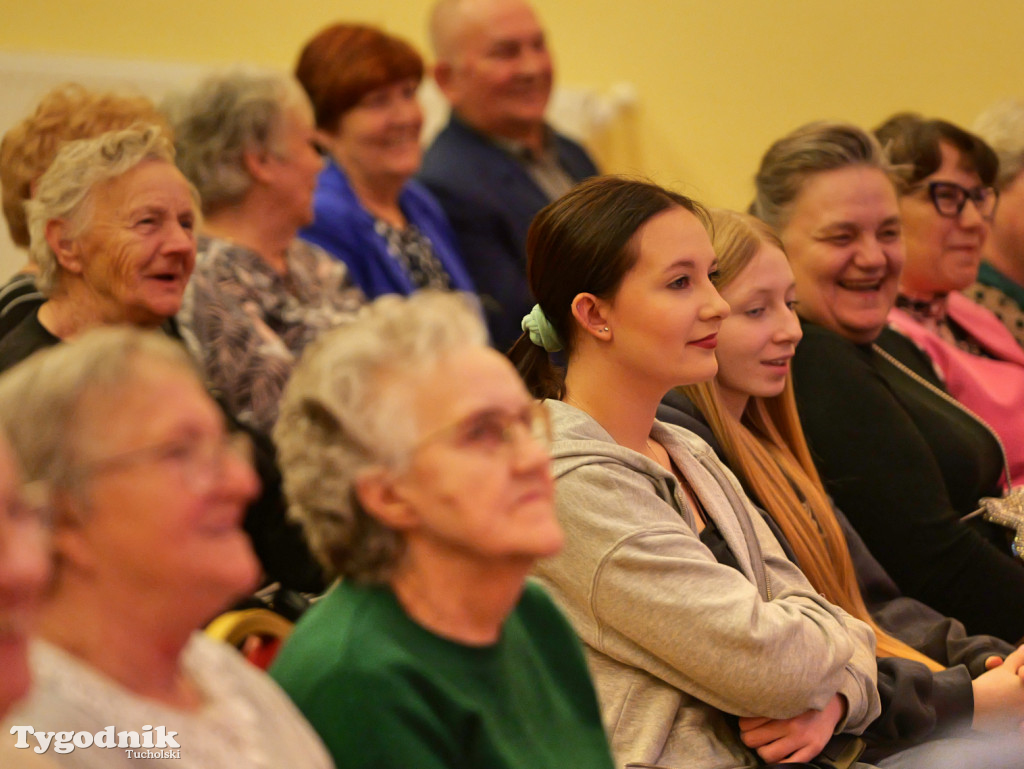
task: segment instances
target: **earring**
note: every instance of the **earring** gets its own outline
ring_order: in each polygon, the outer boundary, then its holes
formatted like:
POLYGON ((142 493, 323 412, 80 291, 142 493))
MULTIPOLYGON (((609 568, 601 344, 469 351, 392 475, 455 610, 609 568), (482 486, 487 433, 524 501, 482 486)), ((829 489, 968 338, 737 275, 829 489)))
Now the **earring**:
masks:
POLYGON ((601 333, 606 333, 609 331, 609 327, 605 326, 601 330, 600 329, 601 333))

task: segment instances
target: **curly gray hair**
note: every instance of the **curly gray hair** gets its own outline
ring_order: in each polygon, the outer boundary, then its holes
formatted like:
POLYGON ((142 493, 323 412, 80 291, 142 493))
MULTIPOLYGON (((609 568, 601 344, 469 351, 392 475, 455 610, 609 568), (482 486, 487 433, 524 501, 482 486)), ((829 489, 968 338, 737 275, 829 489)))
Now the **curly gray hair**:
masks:
POLYGON ((819 173, 857 165, 878 169, 894 180, 893 171, 884 151, 873 135, 851 124, 824 122, 814 122, 798 128, 772 144, 765 154, 755 178, 756 196, 750 212, 779 231, 785 227, 792 206, 808 178, 819 173))
POLYGON ((1006 99, 993 104, 978 117, 973 126, 974 132, 990 145, 997 155, 999 169, 996 182, 999 189, 1003 189, 1024 170, 1024 100, 1016 99, 1006 99))
POLYGON ((375 466, 402 467, 418 435, 417 414, 411 412, 409 393, 416 385, 418 375, 449 351, 487 344, 487 334, 474 301, 469 296, 423 290, 407 298, 389 294, 363 307, 353 322, 327 332, 306 350, 285 389, 274 433, 291 517, 300 522, 313 551, 329 573, 365 582, 386 582, 403 551, 402 535, 380 523, 364 509, 357 496, 355 482, 362 470, 375 466))
POLYGON ((313 112, 307 95, 293 77, 272 71, 250 70, 235 70, 210 75, 191 91, 170 96, 162 106, 174 130, 179 168, 200 191, 205 212, 239 202, 253 183, 243 158, 246 152, 271 153, 277 150, 285 114, 288 110, 298 110, 312 119, 313 112))
MULTIPOLYGON (((25 203, 30 234, 30 257, 40 270, 35 283, 44 297, 52 293, 60 268, 58 258, 46 238, 47 223, 52 220, 64 220, 70 224, 72 238, 80 235, 88 224, 91 194, 99 183, 121 176, 147 160, 157 160, 174 163, 174 151, 163 127, 152 125, 138 125, 128 129, 108 132, 94 138, 69 142, 63 146, 45 173, 40 177, 35 196, 25 203)), ((198 210, 199 204, 195 190, 191 190, 198 210)))

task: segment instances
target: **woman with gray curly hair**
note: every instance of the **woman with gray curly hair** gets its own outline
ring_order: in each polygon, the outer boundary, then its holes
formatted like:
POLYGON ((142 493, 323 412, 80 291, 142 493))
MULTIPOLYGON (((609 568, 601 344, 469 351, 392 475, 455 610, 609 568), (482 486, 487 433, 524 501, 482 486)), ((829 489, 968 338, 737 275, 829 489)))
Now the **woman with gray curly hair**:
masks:
POLYGON ((487 346, 485 327, 465 299, 428 290, 409 297, 386 296, 369 305, 354 323, 328 333, 308 349, 287 388, 275 433, 292 514, 302 522, 315 552, 329 571, 344 578, 302 618, 270 670, 321 735, 338 764, 355 769, 386 766, 445 767, 612 767, 587 667, 572 630, 539 586, 523 583, 536 560, 559 551, 564 537, 554 515, 546 414, 530 397, 508 361, 487 346))
POLYGON ((182 768, 276 769, 287 766, 327 769, 332 765, 321 743, 279 687, 230 648, 203 635, 197 629, 253 586, 260 569, 241 522, 246 505, 258 493, 258 480, 247 460, 245 443, 227 431, 223 415, 207 393, 184 347, 162 334, 121 327, 97 329, 32 357, 0 378, 0 421, 27 479, 49 489, 55 572, 41 608, 38 637, 30 643, 33 692, 9 714, 0 731, 26 755, 34 748, 59 754, 57 764, 74 768, 135 766, 137 758, 174 758, 182 768))
POLYGON ((292 78, 274 72, 234 71, 211 75, 189 93, 170 98, 165 107, 175 131, 179 166, 201 192, 205 219, 198 247, 197 266, 179 317, 183 337, 202 365, 209 388, 221 394, 229 410, 244 424, 268 434, 275 421, 281 391, 301 350, 322 331, 345 320, 363 301, 363 293, 353 285, 345 266, 317 247, 295 238, 299 228, 311 222, 313 193, 322 164, 312 110, 304 92, 292 78))
POLYGON ((199 218, 197 194, 174 164, 172 146, 159 126, 139 126, 65 144, 38 183, 36 196, 26 204, 30 235, 30 256, 39 268, 37 286, 47 300, 0 342, 0 371, 8 368, 34 352, 80 334, 95 326, 120 323, 155 328, 167 322, 178 310, 195 261, 195 227, 199 218))

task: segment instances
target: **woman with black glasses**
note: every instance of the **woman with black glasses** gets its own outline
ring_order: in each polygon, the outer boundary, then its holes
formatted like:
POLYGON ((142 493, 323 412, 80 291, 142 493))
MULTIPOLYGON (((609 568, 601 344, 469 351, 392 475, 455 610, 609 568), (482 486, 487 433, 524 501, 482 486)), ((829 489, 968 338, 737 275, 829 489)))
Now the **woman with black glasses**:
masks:
POLYGON ((875 131, 896 168, 906 253, 895 309, 889 314, 889 324, 928 354, 948 393, 990 425, 1003 443, 1010 482, 1024 482, 1024 351, 997 317, 959 292, 976 280, 982 251, 999 200, 994 186, 998 164, 994 151, 978 137, 946 121, 924 119, 917 115, 903 114, 892 117, 875 131))

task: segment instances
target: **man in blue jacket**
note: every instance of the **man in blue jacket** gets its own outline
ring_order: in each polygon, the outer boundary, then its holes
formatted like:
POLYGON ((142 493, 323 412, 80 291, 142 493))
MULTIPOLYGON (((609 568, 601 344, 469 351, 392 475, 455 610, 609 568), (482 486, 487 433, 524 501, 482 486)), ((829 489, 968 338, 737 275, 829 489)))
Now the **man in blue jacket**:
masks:
POLYGON ((521 319, 534 304, 526 280, 525 239, 533 217, 544 205, 568 191, 576 182, 599 172, 582 146, 555 131, 543 120, 554 80, 552 63, 543 30, 531 7, 523 0, 439 0, 431 16, 431 35, 436 59, 435 80, 453 108, 450 120, 426 152, 418 178, 438 197, 455 231, 464 262, 482 298, 494 344, 504 350, 519 336, 521 319))

